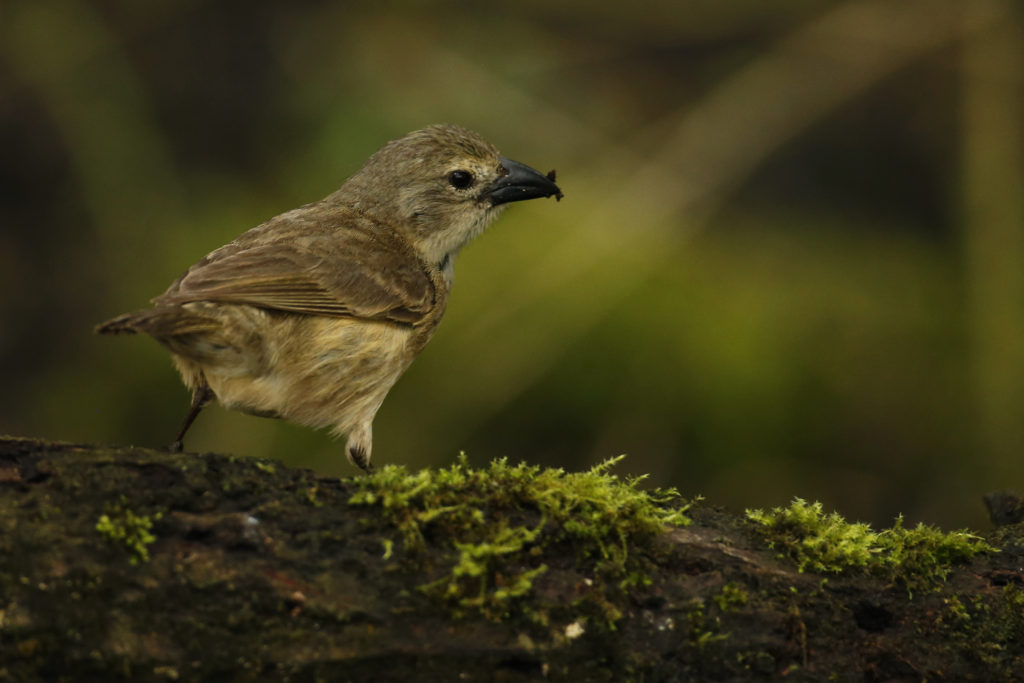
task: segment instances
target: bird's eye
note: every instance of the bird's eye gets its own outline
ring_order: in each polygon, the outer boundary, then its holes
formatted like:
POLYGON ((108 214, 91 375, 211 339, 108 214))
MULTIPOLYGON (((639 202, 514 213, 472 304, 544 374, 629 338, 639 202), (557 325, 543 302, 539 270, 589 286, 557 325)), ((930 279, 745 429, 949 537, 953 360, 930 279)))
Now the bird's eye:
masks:
POLYGON ((456 170, 449 173, 448 180, 451 186, 460 190, 465 189, 472 185, 474 179, 472 173, 464 170, 456 170))

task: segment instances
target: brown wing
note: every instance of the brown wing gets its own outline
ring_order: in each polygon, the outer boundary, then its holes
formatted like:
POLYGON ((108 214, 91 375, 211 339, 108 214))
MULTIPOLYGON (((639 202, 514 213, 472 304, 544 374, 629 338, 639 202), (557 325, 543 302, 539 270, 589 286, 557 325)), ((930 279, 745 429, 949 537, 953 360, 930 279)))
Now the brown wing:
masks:
POLYGON ((323 231, 321 222, 291 232, 279 222, 286 214, 213 253, 195 265, 154 302, 159 305, 204 301, 246 304, 265 308, 311 315, 383 319, 413 324, 429 311, 434 304, 434 288, 421 263, 401 241, 376 226, 357 225, 323 231))

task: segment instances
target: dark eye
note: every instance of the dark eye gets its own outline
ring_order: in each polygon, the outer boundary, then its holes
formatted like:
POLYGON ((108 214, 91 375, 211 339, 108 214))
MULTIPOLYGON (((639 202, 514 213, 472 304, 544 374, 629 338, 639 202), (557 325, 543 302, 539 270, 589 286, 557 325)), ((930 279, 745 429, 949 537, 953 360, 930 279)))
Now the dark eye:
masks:
POLYGON ((462 170, 456 170, 449 173, 448 180, 451 186, 457 189, 465 189, 472 185, 474 179, 472 173, 462 170))

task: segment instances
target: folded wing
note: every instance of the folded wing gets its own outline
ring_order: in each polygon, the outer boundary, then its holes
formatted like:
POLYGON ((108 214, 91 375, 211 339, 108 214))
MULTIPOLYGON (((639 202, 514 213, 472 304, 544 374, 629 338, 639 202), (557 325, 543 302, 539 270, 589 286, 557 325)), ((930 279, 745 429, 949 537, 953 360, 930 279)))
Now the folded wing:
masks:
POLYGON ((191 268, 154 302, 159 306, 201 301, 246 304, 268 309, 311 315, 388 320, 412 325, 430 311, 435 299, 434 286, 422 263, 404 243, 377 226, 356 224, 347 228, 331 227, 330 234, 324 229, 301 232, 291 236, 266 231, 276 237, 269 243, 260 240, 258 232, 214 252, 191 268), (344 239, 339 239, 338 231, 345 232, 344 239))

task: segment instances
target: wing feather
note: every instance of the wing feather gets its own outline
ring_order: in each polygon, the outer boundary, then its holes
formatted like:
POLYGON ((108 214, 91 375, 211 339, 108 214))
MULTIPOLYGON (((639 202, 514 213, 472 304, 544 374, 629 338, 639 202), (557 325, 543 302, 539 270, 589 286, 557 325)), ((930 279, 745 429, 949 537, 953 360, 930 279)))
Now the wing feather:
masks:
POLYGON ((294 212, 280 216, 244 235, 234 242, 214 252, 191 268, 154 302, 161 305, 203 301, 246 304, 269 309, 311 315, 379 319, 414 324, 432 309, 435 295, 433 283, 422 262, 396 234, 358 215, 320 215, 315 204, 300 210, 312 216, 294 212))

